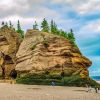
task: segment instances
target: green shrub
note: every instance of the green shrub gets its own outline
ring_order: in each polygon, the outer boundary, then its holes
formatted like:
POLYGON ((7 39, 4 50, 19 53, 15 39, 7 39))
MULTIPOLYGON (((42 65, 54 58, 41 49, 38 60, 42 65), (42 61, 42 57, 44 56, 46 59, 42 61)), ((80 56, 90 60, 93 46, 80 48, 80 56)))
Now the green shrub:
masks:
POLYGON ((54 79, 61 80, 62 79, 61 75, 46 75, 46 78, 49 79, 54 79))
POLYGON ((55 81, 56 85, 61 85, 62 83, 61 76, 59 79, 59 76, 53 75, 55 76, 43 74, 37 75, 38 74, 34 74, 32 75, 25 75, 24 77, 20 77, 16 79, 16 82, 22 84, 34 84, 41 85, 39 84, 44 85, 50 85, 52 81, 55 81))
POLYGON ((64 84, 64 85, 71 86, 86 86, 86 84, 90 85, 91 86, 95 86, 99 85, 97 82, 89 78, 85 78, 83 79, 79 76, 78 75, 76 76, 65 77, 63 78, 64 84))
POLYGON ((40 85, 51 85, 51 82, 54 81, 55 81, 56 85, 65 86, 86 86, 86 84, 93 86, 97 86, 100 85, 93 80, 88 78, 83 79, 79 76, 74 76, 66 77, 62 77, 59 75, 51 75, 47 74, 49 75, 44 74, 36 75, 38 74, 33 74, 31 75, 26 75, 23 77, 21 77, 16 79, 16 82, 20 84, 29 84, 33 85, 31 84, 40 85))
POLYGON ((34 50, 36 48, 36 44, 32 45, 33 46, 29 49, 34 50))
POLYGON ((64 81, 64 85, 73 86, 81 86, 85 83, 84 82, 79 76, 72 76, 68 77, 64 77, 63 79, 64 81))
POLYGON ((50 85, 52 81, 55 81, 57 84, 62 82, 60 82, 61 80, 54 79, 48 78, 47 78, 43 75, 44 76, 40 75, 36 75, 38 76, 32 75, 26 75, 26 76, 19 78, 16 79, 16 82, 20 84, 31 84, 44 85, 50 85))
POLYGON ((99 86, 100 86, 100 84, 95 81, 96 80, 90 79, 90 83, 89 83, 92 87, 99 86))

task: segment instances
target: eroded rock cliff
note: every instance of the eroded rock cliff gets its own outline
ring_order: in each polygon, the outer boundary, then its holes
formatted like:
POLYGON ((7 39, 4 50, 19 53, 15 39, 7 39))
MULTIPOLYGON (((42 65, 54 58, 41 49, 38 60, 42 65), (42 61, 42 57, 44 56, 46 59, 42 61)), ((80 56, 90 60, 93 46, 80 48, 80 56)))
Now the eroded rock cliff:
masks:
POLYGON ((65 76, 77 75, 77 74, 83 77, 87 76, 89 75, 88 71, 88 67, 91 66, 92 62, 87 58, 82 55, 78 47, 76 46, 68 40, 62 37, 48 33, 44 32, 42 32, 35 30, 28 30, 26 34, 25 38, 21 44, 18 51, 16 56, 17 58, 17 62, 16 69, 20 75, 29 73, 32 74, 41 74, 43 73, 51 75, 61 75, 62 73, 63 72, 65 76))
POLYGON ((2 68, 4 71, 5 76, 3 77, 8 77, 12 69, 14 69, 16 64, 16 53, 18 50, 19 46, 21 42, 21 39, 19 33, 15 32, 16 31, 12 29, 7 27, 8 26, 3 26, 5 27, 0 28, 0 67, 1 71, 0 71, 2 74, 2 68))

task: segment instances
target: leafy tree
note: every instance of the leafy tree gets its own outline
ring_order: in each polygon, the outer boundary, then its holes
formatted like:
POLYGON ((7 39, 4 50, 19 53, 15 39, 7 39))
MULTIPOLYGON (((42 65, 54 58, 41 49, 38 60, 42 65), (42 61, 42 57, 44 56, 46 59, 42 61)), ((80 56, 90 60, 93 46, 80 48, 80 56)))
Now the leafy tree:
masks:
POLYGON ((47 32, 49 32, 49 26, 47 20, 44 18, 41 24, 42 31, 47 32))
POLYGON ((33 26, 33 29, 36 30, 38 30, 38 25, 36 21, 35 22, 33 26))
POLYGON ((17 32, 19 33, 22 38, 24 38, 24 32, 21 28, 19 20, 18 19, 17 28, 17 32))

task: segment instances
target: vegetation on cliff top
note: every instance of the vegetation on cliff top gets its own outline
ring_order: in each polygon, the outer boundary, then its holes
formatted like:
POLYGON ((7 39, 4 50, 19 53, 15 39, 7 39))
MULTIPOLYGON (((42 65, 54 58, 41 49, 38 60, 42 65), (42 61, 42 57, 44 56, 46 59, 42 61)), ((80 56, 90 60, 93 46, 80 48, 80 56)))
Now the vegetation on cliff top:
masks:
POLYGON ((24 38, 24 32, 21 28, 21 26, 19 21, 18 19, 17 30, 15 30, 19 33, 22 38, 24 38))
POLYGON ((44 18, 41 24, 42 31, 44 32, 48 32, 53 34, 58 35, 70 40, 72 43, 76 45, 75 40, 74 34, 72 29, 71 28, 70 32, 63 31, 62 29, 58 29, 57 25, 56 24, 53 20, 51 20, 50 25, 48 23, 46 19, 44 18))
MULTIPOLYGON (((49 25, 48 21, 44 18, 42 22, 41 23, 41 28, 38 28, 38 25, 36 21, 34 22, 33 27, 34 30, 39 30, 39 29, 44 32, 47 32, 53 34, 58 35, 70 40, 72 43, 76 45, 75 40, 74 34, 72 29, 69 31, 71 32, 67 32, 61 29, 58 29, 57 25, 52 19, 49 25)), ((20 21, 18 19, 17 25, 17 29, 14 27, 11 21, 9 21, 9 25, 6 21, 6 23, 4 22, 2 22, 2 26, 6 26, 12 29, 16 30, 16 32, 18 32, 20 34, 21 38, 24 38, 24 32, 22 28, 21 27, 20 21)))

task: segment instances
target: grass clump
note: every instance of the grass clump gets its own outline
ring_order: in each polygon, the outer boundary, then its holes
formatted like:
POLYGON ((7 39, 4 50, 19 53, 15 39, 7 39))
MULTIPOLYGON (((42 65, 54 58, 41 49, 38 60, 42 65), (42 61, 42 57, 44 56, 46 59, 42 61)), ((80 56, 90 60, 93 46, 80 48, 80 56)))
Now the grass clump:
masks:
POLYGON ((32 45, 33 46, 29 49, 34 50, 36 48, 36 44, 32 45))

